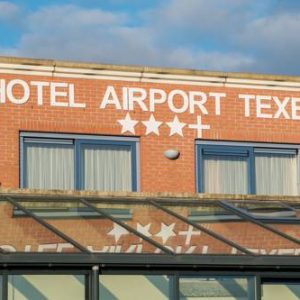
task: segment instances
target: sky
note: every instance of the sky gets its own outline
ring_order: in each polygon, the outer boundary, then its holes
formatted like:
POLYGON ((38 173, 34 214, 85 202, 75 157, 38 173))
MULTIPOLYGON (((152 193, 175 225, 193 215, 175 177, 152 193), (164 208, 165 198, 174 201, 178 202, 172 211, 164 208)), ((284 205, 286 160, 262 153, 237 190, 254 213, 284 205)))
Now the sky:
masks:
POLYGON ((0 1, 0 56, 7 56, 70 60, 111 64, 117 64, 180 68, 232 72, 248 72, 293 75, 300 75, 300 0, 82 0, 64 1, 28 0, 0 1))

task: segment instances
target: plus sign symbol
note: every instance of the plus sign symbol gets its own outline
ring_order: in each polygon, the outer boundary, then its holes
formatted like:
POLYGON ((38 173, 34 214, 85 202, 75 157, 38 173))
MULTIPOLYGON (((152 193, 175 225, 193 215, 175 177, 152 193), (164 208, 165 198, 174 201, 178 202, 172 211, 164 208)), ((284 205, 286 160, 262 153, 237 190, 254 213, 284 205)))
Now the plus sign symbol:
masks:
POLYGON ((203 129, 204 130, 206 130, 210 129, 210 125, 206 124, 202 124, 202 120, 201 116, 197 116, 197 123, 195 124, 191 124, 190 123, 189 128, 197 130, 197 136, 198 138, 202 138, 203 129))
POLYGON ((202 233, 198 230, 194 231, 194 227, 190 225, 189 226, 187 231, 181 231, 180 230, 179 235, 187 236, 186 237, 185 245, 190 245, 192 237, 193 236, 198 236, 202 233))

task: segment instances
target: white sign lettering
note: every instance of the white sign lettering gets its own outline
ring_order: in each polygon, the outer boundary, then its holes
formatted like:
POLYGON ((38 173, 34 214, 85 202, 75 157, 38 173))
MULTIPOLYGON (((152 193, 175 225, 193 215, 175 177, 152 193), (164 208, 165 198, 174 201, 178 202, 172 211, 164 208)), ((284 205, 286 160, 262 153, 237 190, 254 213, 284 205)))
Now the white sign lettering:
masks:
POLYGON ((244 101, 244 113, 245 117, 253 116, 259 118, 267 118, 267 119, 271 118, 276 119, 280 118, 296 120, 300 120, 300 98, 292 97, 285 97, 282 99, 276 96, 258 95, 238 94, 239 99, 244 101), (255 111, 255 114, 252 112, 255 111))
POLYGON ((53 82, 31 81, 29 83, 23 80, 16 79, 9 81, 4 80, 6 79, 0 79, 0 104, 3 104, 7 102, 18 105, 26 104, 29 100, 34 101, 40 106, 45 104, 45 95, 47 90, 50 94, 49 102, 50 106, 63 107, 85 108, 87 104, 83 103, 79 103, 75 101, 75 89, 74 84, 59 82, 53 82))
MULTIPOLYGON (((198 138, 202 138, 204 132, 211 129, 211 125, 206 121, 208 116, 222 117, 223 106, 227 105, 228 110, 227 94, 223 92, 206 92, 199 90, 191 90, 175 89, 167 90, 156 88, 144 88, 136 86, 121 86, 107 85, 104 90, 103 95, 94 95, 96 101, 95 108, 102 110, 108 109, 121 110, 125 112, 123 119, 119 117, 115 121, 120 127, 121 133, 136 134, 136 128, 143 128, 145 135, 160 135, 161 130, 169 130, 169 136, 177 135, 183 137, 185 132, 189 130, 194 131, 198 138), (140 120, 136 120, 133 111, 139 111, 146 114, 140 120), (172 115, 164 114, 167 119, 161 120, 161 114, 155 114, 160 108, 172 115)), ((33 102, 40 106, 48 105, 52 107, 71 108, 86 108, 87 104, 77 97, 74 83, 65 82, 27 81, 20 79, 7 80, 0 78, 0 106, 5 104, 24 105, 33 102)), ((237 93, 237 101, 243 104, 240 114, 247 118, 272 119, 300 120, 300 98, 291 96, 261 95, 237 93)))

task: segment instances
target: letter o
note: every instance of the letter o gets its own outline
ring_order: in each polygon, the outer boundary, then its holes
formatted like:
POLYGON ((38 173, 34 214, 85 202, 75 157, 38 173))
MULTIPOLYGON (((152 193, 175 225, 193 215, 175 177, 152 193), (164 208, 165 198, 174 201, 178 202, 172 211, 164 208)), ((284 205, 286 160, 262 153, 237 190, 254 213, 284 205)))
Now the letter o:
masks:
POLYGON ((173 90, 169 93, 168 98, 168 105, 172 112, 173 111, 175 113, 182 113, 188 110, 189 104, 189 99, 188 94, 181 90, 173 90), (181 96, 183 100, 183 104, 182 107, 179 108, 175 107, 174 102, 174 97, 177 95, 181 96))
POLYGON ((11 102, 15 104, 22 104, 26 103, 29 99, 30 95, 30 90, 28 85, 25 81, 17 79, 13 80, 11 80, 7 85, 7 96, 10 101, 11 102), (22 86, 24 93, 23 91, 23 96, 20 98, 16 98, 13 93, 13 90, 16 85, 18 85, 22 86))

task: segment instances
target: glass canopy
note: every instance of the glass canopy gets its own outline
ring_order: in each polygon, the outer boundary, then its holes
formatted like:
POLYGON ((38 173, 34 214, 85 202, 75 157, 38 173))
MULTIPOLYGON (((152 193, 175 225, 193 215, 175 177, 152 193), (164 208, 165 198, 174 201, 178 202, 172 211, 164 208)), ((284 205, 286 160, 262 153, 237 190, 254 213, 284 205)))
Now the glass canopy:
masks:
POLYGON ((236 256, 255 255, 300 256, 300 206, 296 203, 265 201, 216 201, 165 199, 118 199, 61 197, 49 198, 42 196, 4 196, 0 196, 0 255, 24 253, 91 253, 123 254, 180 255, 231 255, 236 256))

